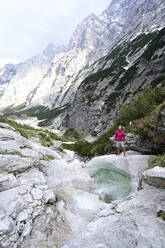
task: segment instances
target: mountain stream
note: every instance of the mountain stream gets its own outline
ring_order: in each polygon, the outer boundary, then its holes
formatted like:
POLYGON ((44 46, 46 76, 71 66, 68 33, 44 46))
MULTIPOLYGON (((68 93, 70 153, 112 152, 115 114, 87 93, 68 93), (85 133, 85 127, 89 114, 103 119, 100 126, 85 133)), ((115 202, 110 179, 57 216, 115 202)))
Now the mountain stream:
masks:
POLYGON ((114 166, 113 163, 105 161, 97 160, 92 160, 85 165, 85 166, 88 170, 90 175, 95 181, 95 193, 99 194, 103 200, 107 203, 109 203, 114 200, 119 200, 125 197, 130 193, 131 189, 131 177, 124 171, 114 166))

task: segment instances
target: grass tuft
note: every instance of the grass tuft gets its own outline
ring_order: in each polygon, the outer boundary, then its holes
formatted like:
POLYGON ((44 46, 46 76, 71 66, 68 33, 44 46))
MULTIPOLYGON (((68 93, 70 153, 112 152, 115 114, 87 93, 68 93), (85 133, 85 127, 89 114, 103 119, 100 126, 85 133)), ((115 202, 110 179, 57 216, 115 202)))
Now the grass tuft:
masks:
POLYGON ((151 160, 150 158, 149 163, 147 169, 151 169, 157 166, 161 167, 165 167, 165 155, 161 155, 157 156, 151 157, 151 160))

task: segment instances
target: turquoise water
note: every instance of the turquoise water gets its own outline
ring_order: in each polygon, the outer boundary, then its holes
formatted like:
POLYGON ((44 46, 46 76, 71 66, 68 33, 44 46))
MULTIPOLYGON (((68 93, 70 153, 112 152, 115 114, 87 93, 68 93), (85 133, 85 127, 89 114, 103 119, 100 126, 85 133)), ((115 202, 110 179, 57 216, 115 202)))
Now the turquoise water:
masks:
POLYGON ((96 185, 96 193, 98 193, 103 198, 106 203, 109 203, 114 200, 118 200, 123 198, 129 194, 131 187, 131 179, 129 175, 125 172, 123 170, 116 168, 113 164, 106 162, 102 162, 99 161, 95 162, 91 162, 87 163, 85 167, 87 168, 91 177, 94 178, 96 185))

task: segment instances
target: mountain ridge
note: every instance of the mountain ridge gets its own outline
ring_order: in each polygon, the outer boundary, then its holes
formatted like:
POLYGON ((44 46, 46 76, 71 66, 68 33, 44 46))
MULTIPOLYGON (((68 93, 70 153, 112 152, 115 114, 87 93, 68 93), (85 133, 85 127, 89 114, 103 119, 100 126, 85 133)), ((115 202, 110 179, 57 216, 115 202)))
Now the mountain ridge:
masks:
MULTIPOLYGON (((51 109, 61 107, 66 104, 74 104, 76 93, 84 80, 90 75, 98 71, 100 67, 99 63, 103 65, 101 61, 103 56, 106 56, 111 49, 121 41, 133 39, 144 33, 148 34, 160 29, 164 26, 165 16, 164 12, 165 6, 164 1, 160 0, 158 1, 148 0, 147 2, 143 0, 139 1, 128 1, 114 0, 109 6, 101 15, 97 16, 93 14, 84 19, 76 28, 71 38, 68 50, 60 50, 60 53, 55 55, 50 64, 44 64, 44 73, 41 69, 39 64, 38 73, 36 69, 36 75, 32 72, 29 77, 35 78, 35 84, 32 78, 31 85, 24 89, 24 97, 19 98, 19 89, 23 81, 17 82, 19 81, 13 83, 14 79, 12 79, 1 93, 0 102, 1 107, 6 107, 10 104, 11 108, 26 102, 26 106, 33 107, 38 105, 47 107, 51 109), (12 94, 16 91, 15 95, 12 94)), ((126 59, 125 68, 126 70, 136 58, 134 59, 132 55, 130 63, 126 59)), ((56 122, 63 122, 63 118, 58 118, 56 122)), ((30 79, 25 77, 24 80, 25 84, 30 79)), ((109 66, 108 63, 104 67, 104 69, 109 66)), ((139 56, 137 52, 136 54, 137 58, 139 56)), ((115 60, 114 56, 111 60, 115 60)))

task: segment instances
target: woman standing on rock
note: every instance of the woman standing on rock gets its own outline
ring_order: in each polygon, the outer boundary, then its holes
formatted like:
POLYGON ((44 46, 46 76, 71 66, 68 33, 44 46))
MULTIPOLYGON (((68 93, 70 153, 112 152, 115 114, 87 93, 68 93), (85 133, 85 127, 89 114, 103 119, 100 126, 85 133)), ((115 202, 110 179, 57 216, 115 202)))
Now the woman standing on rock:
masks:
POLYGON ((123 129, 122 131, 122 127, 121 124, 118 128, 118 130, 116 130, 114 139, 117 149, 117 155, 120 155, 120 147, 123 148, 124 152, 124 156, 126 157, 126 135, 124 131, 123 129))

